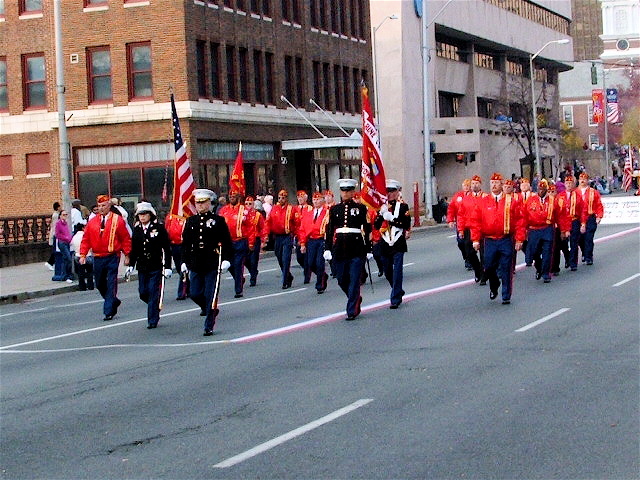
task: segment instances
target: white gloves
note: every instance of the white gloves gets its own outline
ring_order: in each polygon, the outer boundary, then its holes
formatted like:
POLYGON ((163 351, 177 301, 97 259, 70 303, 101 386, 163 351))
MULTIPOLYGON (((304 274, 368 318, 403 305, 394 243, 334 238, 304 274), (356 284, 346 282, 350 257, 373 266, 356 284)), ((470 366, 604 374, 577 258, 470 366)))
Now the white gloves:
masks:
POLYGON ((383 218, 388 221, 393 221, 395 217, 394 216, 391 212, 387 211, 385 211, 382 215, 383 218))
POLYGON ((230 262, 226 260, 223 260, 221 263, 220 267, 222 272, 224 273, 225 272, 229 269, 230 265, 230 262))
POLYGON ((332 254, 330 250, 325 250, 323 254, 323 258, 328 261, 332 260, 332 254))
POLYGON ((371 260, 373 258, 373 254, 370 252, 366 254, 366 256, 367 260, 371 260))
POLYGON ((384 215, 384 213, 388 212, 388 206, 387 204, 383 204, 380 208, 379 214, 384 215))
POLYGON ((131 275, 134 270, 134 267, 132 266, 128 266, 125 271, 125 276, 127 276, 131 275))
POLYGON ((165 268, 163 272, 164 277, 167 278, 171 278, 172 274, 172 269, 166 268, 165 268))
POLYGON ((182 263, 180 269, 182 273, 186 273, 188 272, 188 268, 186 264, 187 263, 182 263))

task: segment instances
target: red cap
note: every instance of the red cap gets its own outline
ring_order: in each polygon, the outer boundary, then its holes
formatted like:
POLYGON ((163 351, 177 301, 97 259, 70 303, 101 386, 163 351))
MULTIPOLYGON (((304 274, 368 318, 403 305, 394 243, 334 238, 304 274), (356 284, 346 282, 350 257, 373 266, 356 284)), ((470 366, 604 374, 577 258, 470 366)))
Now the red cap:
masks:
POLYGON ((510 179, 508 179, 503 182, 505 183, 503 184, 512 186, 514 185, 514 181, 510 179))
POLYGON ((472 181, 476 181, 482 183, 482 180, 480 176, 478 175, 474 175, 471 179, 472 181))
POLYGON ((565 178, 565 182, 570 181, 571 181, 575 182, 575 178, 571 175, 566 175, 565 178))
POLYGON ((579 178, 581 179, 583 178, 588 179, 589 177, 589 176, 586 172, 582 172, 581 174, 580 172, 579 178))
POLYGON ((255 200, 253 196, 249 195, 245 198, 245 202, 251 201, 252 203, 255 200))
POLYGON ((490 180, 497 180, 502 181, 503 179, 503 178, 502 174, 498 173, 499 172, 494 172, 491 177, 490 180))
POLYGON ((307 194, 307 192, 303 190, 298 190, 296 195, 298 196, 302 196, 307 194))
POLYGON ((538 188, 539 187, 543 186, 548 189, 549 187, 548 181, 545 179, 541 179, 538 184, 538 188))
POLYGON ((278 196, 284 196, 288 197, 288 192, 286 190, 282 189, 278 192, 278 196))
POLYGON ((324 197, 323 193, 319 192, 314 192, 312 196, 313 199, 321 198, 325 198, 324 197))
POLYGON ((334 192, 333 194, 332 190, 325 190, 323 193, 324 196, 329 195, 334 196, 334 192))
POLYGON ((111 201, 109 196, 105 194, 100 194, 102 195, 98 195, 96 198, 97 203, 102 203, 111 201))

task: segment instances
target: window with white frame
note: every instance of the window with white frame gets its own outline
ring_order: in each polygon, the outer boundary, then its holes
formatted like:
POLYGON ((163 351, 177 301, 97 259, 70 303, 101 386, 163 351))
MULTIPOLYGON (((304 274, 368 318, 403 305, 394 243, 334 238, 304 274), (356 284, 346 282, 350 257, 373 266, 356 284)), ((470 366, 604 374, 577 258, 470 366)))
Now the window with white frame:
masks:
POLYGON ((563 121, 568 125, 566 126, 572 127, 574 126, 573 111, 573 106, 569 105, 564 105, 563 108, 563 121))

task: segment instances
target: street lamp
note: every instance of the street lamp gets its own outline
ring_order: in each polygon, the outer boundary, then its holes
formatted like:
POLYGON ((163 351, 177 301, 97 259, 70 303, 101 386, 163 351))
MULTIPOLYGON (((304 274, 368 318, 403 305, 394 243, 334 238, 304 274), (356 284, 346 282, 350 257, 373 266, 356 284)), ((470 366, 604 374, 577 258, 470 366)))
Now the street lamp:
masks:
POLYGON ((558 40, 553 40, 546 43, 534 54, 529 57, 529 67, 531 82, 532 105, 534 133, 535 157, 535 163, 536 171, 542 178, 542 172, 540 162, 540 158, 537 123, 537 112, 535 94, 535 88, 534 84, 535 80, 535 74, 533 66, 533 60, 548 46, 552 44, 565 44, 569 43, 569 39, 562 39, 558 40))
POLYGON ((388 19, 395 20, 399 18, 396 14, 392 14, 385 17, 377 26, 372 29, 372 46, 373 72, 374 90, 375 112, 375 118, 378 128, 380 124, 379 119, 378 93, 377 78, 377 70, 376 47, 376 32, 388 19))

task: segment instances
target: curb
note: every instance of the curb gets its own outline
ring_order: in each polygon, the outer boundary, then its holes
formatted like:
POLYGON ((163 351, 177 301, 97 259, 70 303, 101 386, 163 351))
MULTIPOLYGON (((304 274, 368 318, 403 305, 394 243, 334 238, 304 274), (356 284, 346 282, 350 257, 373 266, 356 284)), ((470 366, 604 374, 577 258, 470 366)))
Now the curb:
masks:
MULTIPOLYGON (((62 294, 77 291, 79 285, 75 284, 67 285, 34 291, 30 291, 0 296, 0 305, 4 305, 22 303, 27 300, 62 294)), ((442 224, 426 225, 411 228, 413 232, 419 232, 439 228, 447 228, 447 223, 442 224)), ((274 251, 266 251, 263 258, 269 258, 274 256, 274 251)), ((131 275, 130 280, 137 280, 137 272, 131 275)), ((120 277, 118 279, 118 283, 123 283, 125 282, 124 278, 120 277)))

